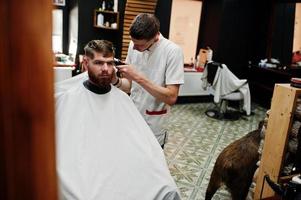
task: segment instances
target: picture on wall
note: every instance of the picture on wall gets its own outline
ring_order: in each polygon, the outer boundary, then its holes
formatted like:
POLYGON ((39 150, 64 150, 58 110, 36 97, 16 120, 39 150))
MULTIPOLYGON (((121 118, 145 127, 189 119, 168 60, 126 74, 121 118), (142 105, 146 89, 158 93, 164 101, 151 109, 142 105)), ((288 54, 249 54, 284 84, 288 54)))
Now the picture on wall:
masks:
POLYGON ((53 4, 59 6, 65 6, 65 0, 53 0, 53 4))

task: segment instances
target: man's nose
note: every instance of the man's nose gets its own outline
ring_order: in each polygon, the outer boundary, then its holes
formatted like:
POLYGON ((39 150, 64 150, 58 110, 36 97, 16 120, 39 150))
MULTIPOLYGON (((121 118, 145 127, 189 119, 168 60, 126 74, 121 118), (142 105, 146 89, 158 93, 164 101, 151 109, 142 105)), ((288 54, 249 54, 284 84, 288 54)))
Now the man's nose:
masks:
POLYGON ((102 65, 101 69, 104 71, 107 71, 108 69, 108 64, 106 62, 102 65))

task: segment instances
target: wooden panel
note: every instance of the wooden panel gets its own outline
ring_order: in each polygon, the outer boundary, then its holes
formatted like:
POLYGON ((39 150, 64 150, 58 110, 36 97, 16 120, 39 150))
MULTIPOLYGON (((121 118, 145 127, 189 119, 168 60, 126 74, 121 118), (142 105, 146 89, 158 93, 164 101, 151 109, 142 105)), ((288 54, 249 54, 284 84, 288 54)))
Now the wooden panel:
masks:
MULTIPOLYGON (((288 136, 289 131, 291 127, 292 119, 294 113, 296 101, 298 97, 301 93, 301 89, 294 88, 289 86, 289 84, 276 84, 273 95, 270 114, 268 122, 263 151, 255 190, 255 194, 254 199, 260 199, 261 190, 263 181, 265 175, 269 175, 272 180, 276 182, 278 181, 281 168, 286 147, 288 136)), ((263 189, 262 198, 265 198, 275 196, 273 191, 266 182, 263 189)))
POLYGON ((130 19, 124 19, 124 24, 129 24, 129 26, 132 22, 132 20, 130 19))
POLYGON ((130 0, 131 5, 132 4, 147 5, 151 5, 155 7, 157 2, 157 0, 148 0, 150 1, 146 0, 130 0))
POLYGON ((144 8, 153 9, 153 5, 146 5, 134 4, 135 3, 128 5, 128 8, 143 8, 146 9, 144 8))
POLYGON ((123 42, 122 45, 129 45, 129 43, 131 39, 129 38, 123 38, 123 42))
POLYGON ((53 200, 57 199, 57 191, 55 161, 54 116, 53 78, 51 40, 52 20, 52 1, 28 0, 25 3, 18 0, 0 1, 0 22, 2 26, 0 33, 0 105, 0 158, 1 162, 0 175, 0 199, 12 200, 16 199, 29 200, 53 200))
POLYGON ((134 15, 135 16, 139 14, 140 13, 149 13, 153 14, 154 12, 155 11, 151 11, 146 9, 144 10, 140 9, 136 9, 131 11, 127 10, 125 11, 125 15, 134 15))
POLYGON ((134 18, 140 13, 149 13, 153 14, 155 10, 157 2, 157 0, 128 0, 126 3, 124 18, 124 23, 123 28, 124 26, 123 35, 122 50, 121 55, 121 59, 123 59, 123 61, 126 57, 127 51, 129 44, 130 41, 129 28, 134 18))

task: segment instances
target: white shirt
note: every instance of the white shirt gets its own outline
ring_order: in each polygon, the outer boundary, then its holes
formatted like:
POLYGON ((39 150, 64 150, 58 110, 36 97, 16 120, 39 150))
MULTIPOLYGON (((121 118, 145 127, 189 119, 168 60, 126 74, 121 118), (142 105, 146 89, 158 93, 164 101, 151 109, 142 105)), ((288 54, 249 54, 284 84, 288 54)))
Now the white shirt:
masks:
MULTIPOLYGON (((165 87, 167 85, 180 84, 184 84, 184 65, 182 49, 174 43, 168 40, 161 35, 160 34, 159 40, 143 53, 133 49, 133 42, 130 42, 126 63, 133 65, 138 71, 142 73, 155 84, 165 87)), ((133 81, 131 91, 131 97, 136 106, 156 136, 160 144, 164 143, 165 132, 162 127, 165 121, 167 115, 170 109, 167 104, 158 101, 140 85, 133 81)))

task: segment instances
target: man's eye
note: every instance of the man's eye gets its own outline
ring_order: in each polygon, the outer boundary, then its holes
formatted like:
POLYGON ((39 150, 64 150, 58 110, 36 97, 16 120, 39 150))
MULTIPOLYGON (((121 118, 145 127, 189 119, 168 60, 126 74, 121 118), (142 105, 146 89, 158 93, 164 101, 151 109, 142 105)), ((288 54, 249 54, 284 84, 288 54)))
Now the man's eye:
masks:
POLYGON ((114 65, 114 61, 110 61, 112 62, 108 62, 106 63, 110 66, 114 65))
POLYGON ((101 61, 95 61, 94 64, 97 65, 103 65, 105 63, 101 61))

